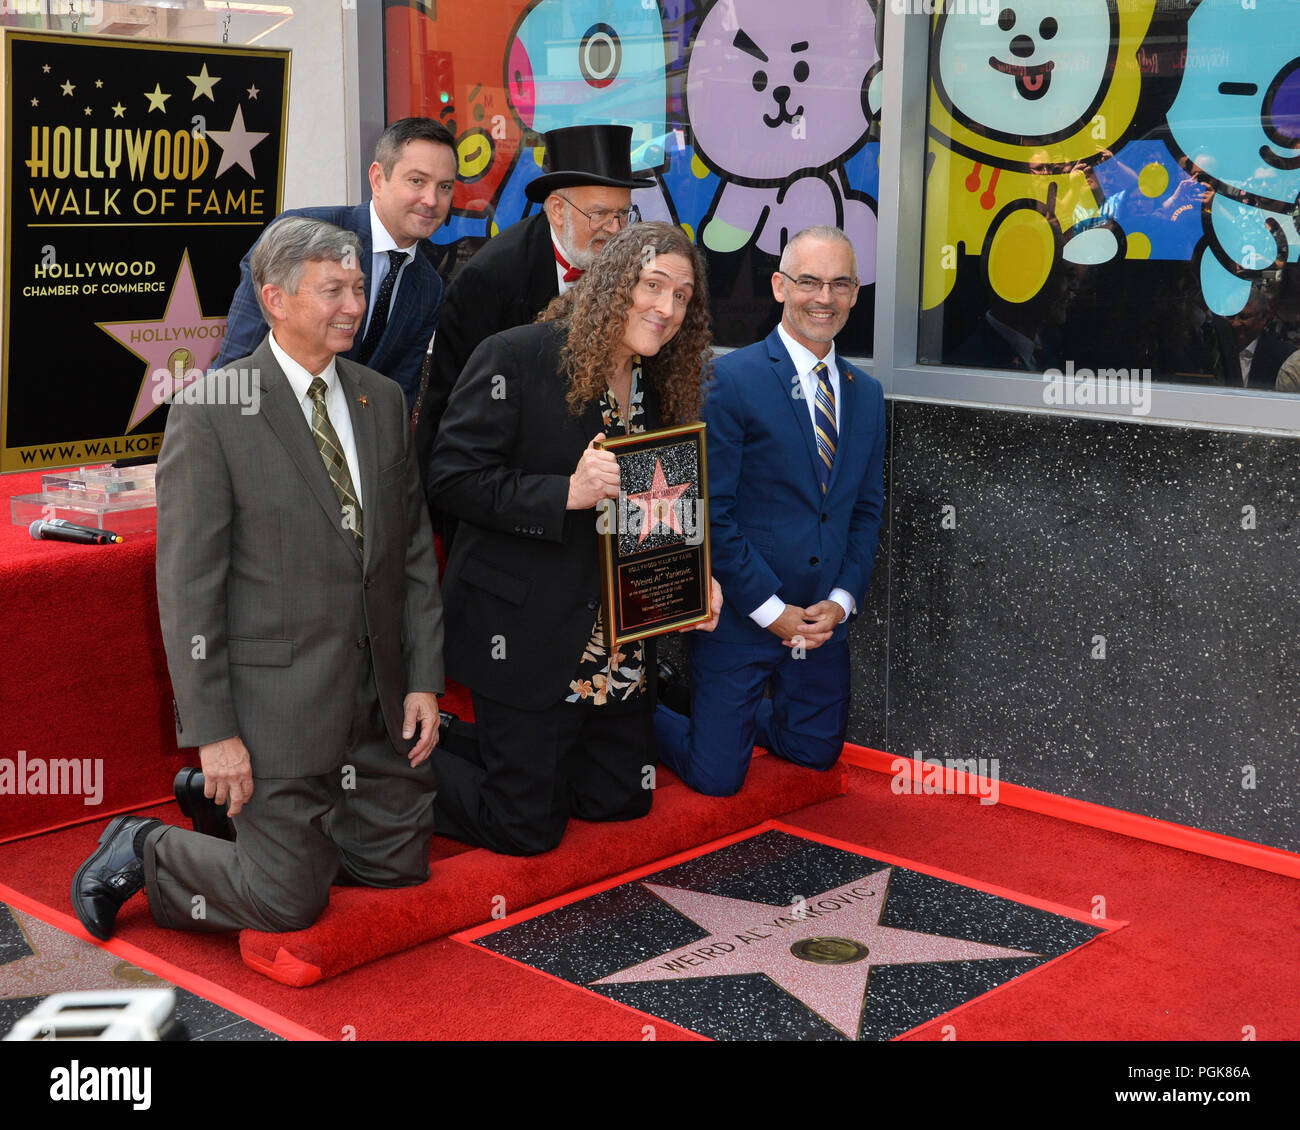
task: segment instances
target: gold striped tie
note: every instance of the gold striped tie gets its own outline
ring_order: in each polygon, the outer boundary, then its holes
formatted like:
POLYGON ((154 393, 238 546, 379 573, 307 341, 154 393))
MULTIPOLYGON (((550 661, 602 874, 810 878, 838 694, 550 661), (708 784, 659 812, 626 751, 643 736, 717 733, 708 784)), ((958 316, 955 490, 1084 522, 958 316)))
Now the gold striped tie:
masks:
POLYGON ((330 420, 325 402, 326 382, 320 377, 314 377, 307 393, 313 402, 312 432, 341 507, 343 527, 352 530, 359 552, 363 550, 363 532, 361 507, 356 496, 348 465, 336 432, 330 420))
POLYGON ((828 369, 824 362, 818 362, 813 371, 818 379, 814 402, 815 430, 819 461, 818 466, 820 483, 823 494, 827 491, 838 438, 835 417, 834 393, 830 383, 828 369))

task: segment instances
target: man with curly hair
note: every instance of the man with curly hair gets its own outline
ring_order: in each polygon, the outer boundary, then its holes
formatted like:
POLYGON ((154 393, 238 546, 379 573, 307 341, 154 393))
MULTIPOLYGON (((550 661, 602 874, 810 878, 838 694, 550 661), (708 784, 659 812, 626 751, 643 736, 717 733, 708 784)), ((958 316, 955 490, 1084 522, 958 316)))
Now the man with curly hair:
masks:
POLYGON ((744 782, 755 741, 782 758, 824 771, 838 760, 846 734, 850 687, 846 621, 858 610, 871 578, 883 506, 884 400, 880 383, 835 355, 834 341, 858 295, 856 255, 848 239, 838 227, 809 227, 791 238, 772 277, 773 296, 784 306, 781 322, 766 339, 720 358, 705 407, 710 495, 710 532, 713 567, 727 601, 715 634, 691 637, 691 718, 660 706, 654 719, 660 757, 690 786, 709 795, 734 795, 744 782))
POLYGON ((448 404, 431 460, 430 500, 460 520, 444 581, 448 673, 471 690, 479 740, 477 754, 434 750, 439 789, 435 805, 435 831, 509 854, 532 855, 558 845, 570 816, 591 820, 627 820, 651 809, 655 747, 651 720, 653 643, 606 648, 599 599, 597 508, 601 500, 619 497, 619 472, 615 457, 598 446, 601 440, 697 419, 710 339, 704 259, 679 227, 656 223, 634 225, 615 236, 578 285, 550 304, 541 322, 492 335, 474 351, 448 404))

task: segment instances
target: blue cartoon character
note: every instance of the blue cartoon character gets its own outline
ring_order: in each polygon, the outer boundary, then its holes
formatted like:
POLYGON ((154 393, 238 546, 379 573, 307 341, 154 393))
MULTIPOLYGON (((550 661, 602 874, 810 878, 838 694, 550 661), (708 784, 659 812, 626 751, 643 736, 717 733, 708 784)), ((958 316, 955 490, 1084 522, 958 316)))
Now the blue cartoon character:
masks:
POLYGON ((851 188, 843 165, 866 142, 873 120, 866 93, 879 69, 875 14, 866 0, 802 0, 794 7, 784 0, 717 0, 701 21, 689 54, 686 88, 687 110, 697 156, 724 181, 700 227, 700 242, 718 252, 736 251, 755 241, 761 251, 777 255, 788 236, 812 224, 837 224, 848 233, 857 251, 864 284, 874 281, 876 214, 868 196, 851 188))
POLYGON ((1173 142, 1187 171, 1208 187, 1199 269, 1203 299, 1211 312, 1227 318, 1237 314, 1248 304, 1252 282, 1300 257, 1297 213, 1300 209, 1300 33, 1297 28, 1297 4, 1290 0, 1204 0, 1189 20, 1186 65, 1177 99, 1166 115, 1173 142))
MULTIPOLYGON (((537 0, 523 11, 506 48, 506 87, 512 109, 525 128, 540 133, 575 125, 620 124, 633 128, 632 167, 637 172, 661 170, 665 162, 664 149, 670 135, 666 121, 667 85, 664 28, 656 0, 537 0)), ((637 190, 633 197, 646 219, 671 219, 660 187, 637 190)))

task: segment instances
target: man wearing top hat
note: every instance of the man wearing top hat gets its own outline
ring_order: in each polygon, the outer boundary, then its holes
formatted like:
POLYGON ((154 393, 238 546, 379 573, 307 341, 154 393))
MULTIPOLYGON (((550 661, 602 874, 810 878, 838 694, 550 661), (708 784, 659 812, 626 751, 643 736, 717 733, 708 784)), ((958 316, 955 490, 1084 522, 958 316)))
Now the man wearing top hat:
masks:
POLYGON ((654 180, 631 176, 631 127, 620 125, 582 125, 554 130, 545 134, 546 172, 526 186, 527 199, 543 208, 490 239, 458 273, 446 293, 434 346, 429 383, 417 426, 416 451, 426 475, 434 437, 449 396, 468 359, 480 343, 492 334, 533 321, 552 299, 565 291, 598 256, 610 238, 639 215, 631 204, 631 189, 653 186, 654 180))

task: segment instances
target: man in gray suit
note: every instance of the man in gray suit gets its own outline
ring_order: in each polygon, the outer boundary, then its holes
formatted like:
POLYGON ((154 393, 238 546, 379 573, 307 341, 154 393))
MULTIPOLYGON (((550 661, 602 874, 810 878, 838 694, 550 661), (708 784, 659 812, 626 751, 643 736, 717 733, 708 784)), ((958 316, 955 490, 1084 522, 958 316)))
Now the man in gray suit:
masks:
POLYGON ((72 902, 88 932, 106 940, 122 902, 144 886, 158 924, 186 930, 293 930, 307 927, 323 912, 333 882, 397 888, 426 880, 435 782, 429 757, 438 735, 437 694, 443 692, 442 615, 435 556, 402 389, 386 377, 341 357, 364 321, 365 287, 358 237, 317 219, 294 217, 275 222, 264 235, 251 261, 258 297, 272 331, 250 356, 231 363, 256 375, 257 409, 187 395, 172 405, 157 470, 159 610, 175 698, 178 741, 198 748, 209 797, 228 806, 239 836, 235 843, 135 816, 113 819, 73 881, 72 902))

